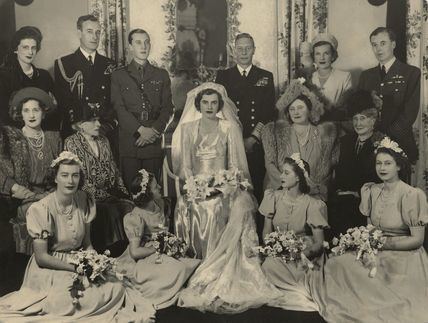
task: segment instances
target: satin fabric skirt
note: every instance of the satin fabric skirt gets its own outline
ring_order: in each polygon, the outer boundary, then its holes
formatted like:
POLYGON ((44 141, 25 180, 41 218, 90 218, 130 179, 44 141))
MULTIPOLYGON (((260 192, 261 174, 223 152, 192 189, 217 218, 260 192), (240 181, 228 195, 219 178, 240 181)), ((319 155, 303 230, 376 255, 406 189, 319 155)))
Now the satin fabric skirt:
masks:
POLYGON ((320 313, 327 322, 341 323, 345 322, 362 323, 382 322, 387 323, 421 323, 428 322, 428 257, 426 251, 422 247, 416 250, 408 251, 381 251, 377 256, 377 273, 373 278, 369 278, 369 270, 362 265, 355 257, 355 253, 346 253, 340 256, 330 258, 327 262, 323 271, 313 273, 307 282, 313 299, 318 304, 320 313))
MULTIPOLYGON (((128 299, 125 289, 119 281, 108 281, 98 286, 92 285, 86 288, 79 300, 80 307, 76 308, 73 304, 69 289, 72 284, 72 273, 67 271, 46 269, 38 266, 33 255, 29 260, 22 285, 19 291, 13 292, 0 298, 0 322, 34 322, 38 321, 49 322, 126 322, 130 319, 134 320, 140 317, 149 317, 154 311, 147 302, 143 314, 134 312, 135 305, 128 299)), ((54 256, 67 262, 69 254, 62 252, 53 252, 54 256)), ((139 300, 139 304, 143 304, 144 300, 139 300)))
MULTIPOLYGON (((239 313, 251 308, 259 307, 269 302, 269 300, 280 296, 279 292, 266 278, 262 271, 259 258, 252 255, 252 248, 258 245, 258 239, 254 219, 257 204, 254 197, 245 191, 237 191, 231 197, 211 202, 221 211, 218 215, 222 224, 225 213, 228 209, 229 218, 223 232, 216 238, 217 244, 208 249, 207 256, 195 273, 189 280, 188 287, 179 293, 178 306, 219 313, 239 313), (223 205, 217 204, 222 201, 223 205)), ((207 213, 214 210, 206 210, 207 213)))

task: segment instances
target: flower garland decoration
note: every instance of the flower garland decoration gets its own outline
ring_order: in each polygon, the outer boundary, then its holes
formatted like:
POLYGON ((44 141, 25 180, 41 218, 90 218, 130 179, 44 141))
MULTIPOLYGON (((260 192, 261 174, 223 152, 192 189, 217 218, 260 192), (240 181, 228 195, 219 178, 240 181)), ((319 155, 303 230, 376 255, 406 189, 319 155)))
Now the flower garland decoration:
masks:
POLYGON ((149 184, 150 174, 144 169, 142 169, 138 171, 138 174, 140 174, 142 178, 141 180, 140 187, 141 187, 140 191, 135 194, 132 195, 133 199, 137 199, 140 195, 145 193, 147 188, 148 182, 149 184))
POLYGON ((58 164, 65 160, 69 161, 73 161, 77 163, 81 167, 82 167, 82 163, 78 157, 73 153, 68 151, 64 151, 60 153, 60 154, 57 158, 53 160, 50 166, 52 168, 53 168, 58 164))
POLYGON ((308 179, 309 179, 309 175, 306 169, 305 168, 303 160, 301 158, 300 153, 295 153, 290 156, 290 157, 297 165, 303 172, 305 178, 308 179))
POLYGON ((384 148, 389 149, 397 153, 406 158, 407 158, 407 156, 405 152, 401 149, 397 142, 396 142, 392 140, 388 137, 384 137, 377 145, 377 148, 375 149, 375 153, 377 153, 379 148, 384 148))
POLYGON ((386 241, 386 238, 381 230, 370 224, 366 226, 355 227, 347 230, 345 234, 340 234, 339 238, 333 238, 332 243, 334 246, 331 250, 333 256, 339 256, 343 254, 347 251, 356 251, 356 260, 360 260, 364 267, 369 268, 369 277, 374 277, 377 271, 376 262, 376 256, 386 241))

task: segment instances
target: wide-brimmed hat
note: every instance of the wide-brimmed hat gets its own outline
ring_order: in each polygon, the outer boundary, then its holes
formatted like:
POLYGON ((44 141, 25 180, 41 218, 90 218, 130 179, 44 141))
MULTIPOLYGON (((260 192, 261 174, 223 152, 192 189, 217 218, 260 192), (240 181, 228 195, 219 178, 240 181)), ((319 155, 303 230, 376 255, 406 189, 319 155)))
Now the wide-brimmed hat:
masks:
POLYGON ((332 49, 337 50, 338 44, 338 42, 336 38, 332 35, 328 33, 320 33, 316 35, 312 41, 312 51, 315 45, 320 42, 326 42, 330 44, 334 48, 332 49))
POLYGON ((321 117, 324 113, 324 105, 316 94, 304 85, 305 80, 306 79, 302 78, 292 80, 288 86, 285 91, 281 96, 276 103, 276 108, 281 112, 286 111, 291 103, 292 103, 301 95, 306 96, 310 101, 312 105, 310 112, 309 118, 311 122, 316 123, 320 120, 321 117))
POLYGON ((48 93, 41 89, 36 87, 27 87, 18 91, 12 95, 9 105, 9 114, 11 118, 15 121, 22 120, 21 111, 19 107, 20 103, 27 99, 34 99, 42 103, 41 107, 45 113, 50 112, 56 108, 56 106, 53 99, 48 93))
POLYGON ((348 95, 346 102, 346 106, 349 119, 358 114, 361 114, 373 117, 377 117, 378 112, 374 104, 372 96, 370 92, 363 90, 357 90, 348 95))

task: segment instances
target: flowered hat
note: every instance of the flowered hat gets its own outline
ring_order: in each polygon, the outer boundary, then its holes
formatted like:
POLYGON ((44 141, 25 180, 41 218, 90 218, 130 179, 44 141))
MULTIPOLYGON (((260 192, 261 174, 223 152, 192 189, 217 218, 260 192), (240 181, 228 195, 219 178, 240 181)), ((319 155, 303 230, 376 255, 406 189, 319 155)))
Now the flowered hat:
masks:
POLYGON ((324 41, 322 42, 330 43, 334 50, 337 50, 338 44, 338 42, 336 38, 332 35, 328 33, 318 33, 312 41, 312 52, 314 47, 317 43, 324 41))
POLYGON ((281 96, 276 103, 276 108, 281 112, 286 112, 291 104, 301 95, 306 96, 310 101, 312 105, 310 112, 309 118, 311 122, 316 123, 320 120, 321 117, 324 113, 324 105, 316 94, 304 85, 306 79, 300 78, 291 81, 285 91, 281 96))
POLYGON ((42 89, 35 87, 27 87, 18 91, 13 94, 9 104, 9 114, 13 121, 18 121, 22 120, 21 110, 19 107, 20 103, 27 99, 34 99, 42 103, 45 106, 41 106, 45 113, 55 110, 56 106, 52 97, 42 89))
POLYGON ((150 178, 150 174, 144 169, 142 169, 138 171, 138 173, 141 177, 140 189, 137 193, 132 195, 133 199, 136 199, 141 195, 146 193, 147 188, 150 178))
POLYGON ((78 156, 73 153, 69 151, 62 151, 57 158, 52 161, 50 167, 53 168, 60 163, 65 160, 69 161, 73 161, 79 165, 81 167, 82 167, 82 163, 78 157, 78 156))
POLYGON ((377 154, 378 150, 381 148, 383 148, 391 150, 405 158, 408 158, 406 154, 403 150, 398 144, 398 143, 390 139, 390 138, 386 136, 379 142, 375 143, 376 147, 377 146, 375 150, 375 154, 377 154))

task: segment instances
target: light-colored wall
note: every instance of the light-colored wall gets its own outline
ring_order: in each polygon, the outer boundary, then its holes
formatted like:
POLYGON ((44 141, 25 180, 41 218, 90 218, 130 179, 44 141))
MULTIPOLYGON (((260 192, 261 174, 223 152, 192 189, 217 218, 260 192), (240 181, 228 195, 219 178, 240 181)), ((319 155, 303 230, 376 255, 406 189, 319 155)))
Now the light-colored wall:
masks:
POLYGON ((88 4, 87 0, 37 0, 26 6, 22 6, 15 4, 16 24, 17 29, 26 25, 32 25, 38 27, 41 31, 43 35, 42 48, 35 60, 35 65, 48 70, 52 73, 54 62, 55 59, 76 50, 79 45, 76 30, 76 19, 80 16, 88 13, 88 4))
POLYGON ((369 38, 370 33, 377 27, 386 25, 386 3, 378 7, 370 5, 366 0, 328 0, 329 7, 328 14, 328 31, 334 35, 337 39, 339 44, 338 49, 339 57, 335 64, 336 68, 351 71, 353 79, 353 84, 356 86, 358 82, 358 78, 362 70, 364 70, 377 64, 376 60, 371 49, 369 38))

